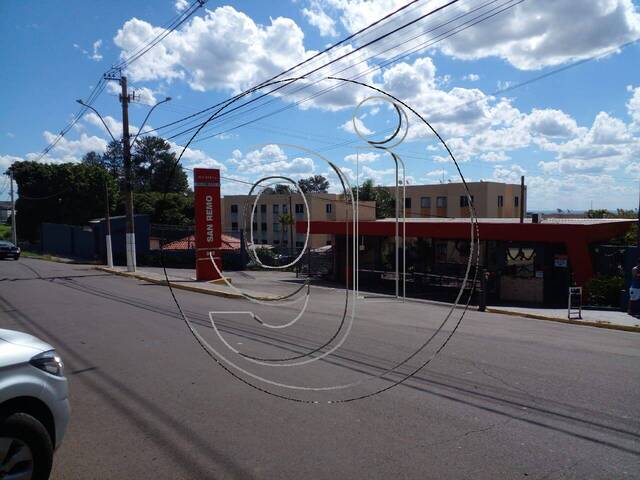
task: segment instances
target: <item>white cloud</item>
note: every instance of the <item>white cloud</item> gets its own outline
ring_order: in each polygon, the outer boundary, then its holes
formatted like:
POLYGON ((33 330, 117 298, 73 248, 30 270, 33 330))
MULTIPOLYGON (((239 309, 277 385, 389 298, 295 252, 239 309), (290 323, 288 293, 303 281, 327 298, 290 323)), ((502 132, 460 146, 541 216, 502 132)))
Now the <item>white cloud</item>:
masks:
POLYGON ((315 166, 312 158, 302 157, 289 158, 279 145, 267 145, 261 148, 251 151, 244 155, 238 150, 234 150, 232 154, 232 158, 228 159, 227 163, 234 166, 237 172, 245 174, 276 175, 282 175, 300 178, 312 175, 315 170, 315 166))
POLYGON ((345 161, 356 164, 356 162, 363 163, 371 163, 377 160, 380 156, 380 154, 373 152, 359 152, 355 154, 350 154, 344 157, 345 161))
POLYGON ((510 183, 519 183, 521 176, 526 174, 526 170, 521 166, 516 164, 512 164, 508 166, 495 166, 493 173, 493 180, 501 182, 510 183))
MULTIPOLYGON (((106 149, 107 141, 102 138, 96 136, 92 136, 82 133, 78 140, 70 140, 65 137, 61 138, 56 145, 51 151, 52 155, 60 156, 63 161, 78 161, 85 154, 91 151, 102 152, 106 149)), ((47 143, 51 143, 56 139, 57 135, 48 131, 44 131, 44 137, 47 143)), ((28 154, 33 156, 38 154, 28 154)))
MULTIPOLYGON (((266 26, 258 25, 248 16, 229 5, 206 11, 204 18, 197 16, 187 23, 185 28, 174 32, 127 69, 133 81, 185 78, 193 90, 228 89, 236 92, 255 84, 304 59, 311 53, 306 51, 303 44, 304 33, 293 20, 281 17, 271 19, 271 24, 266 26)), ((163 31, 163 30, 135 17, 125 23, 114 38, 114 43, 123 50, 120 56, 125 57, 132 53, 150 37, 163 31)))
POLYGON ((506 154, 505 152, 501 151, 490 151, 480 155, 480 159, 486 162, 504 162, 509 161, 511 157, 506 154))
POLYGON ((303 8, 302 13, 310 24, 318 29, 321 36, 335 37, 338 33, 335 27, 335 22, 324 10, 318 2, 312 2, 309 8, 303 8))
POLYGON ((477 74, 472 73, 462 77, 463 80, 473 82, 478 81, 480 78, 481 77, 477 74))
MULTIPOLYGON (((181 164, 188 168, 216 168, 226 172, 227 169, 226 165, 211 157, 201 150, 193 149, 188 147, 185 151, 181 158, 181 164)), ((182 151, 184 147, 170 141, 169 143, 171 147, 170 151, 176 154, 176 158, 182 151)))
POLYGON ((640 129, 640 87, 636 87, 628 86, 627 90, 632 93, 632 96, 626 104, 628 112, 632 120, 634 130, 635 129, 640 129))
MULTIPOLYGON (((471 60, 488 57, 502 58, 517 68, 525 70, 538 69, 604 53, 640 36, 640 16, 632 0, 605 0, 580 2, 578 6, 574 0, 539 0, 532 2, 522 2, 496 16, 458 33, 439 43, 434 47, 453 57, 471 60)), ((326 0, 327 4, 336 11, 346 30, 351 34, 405 4, 405 0, 382 0, 373 2, 366 0, 326 0)), ((444 4, 444 0, 426 3, 383 25, 377 33, 383 33, 444 4)), ((448 19, 463 14, 468 14, 452 24, 449 28, 468 22, 483 12, 489 13, 496 5, 488 5, 473 12, 471 6, 462 3, 447 7, 448 19)), ((425 32, 443 22, 443 14, 437 14, 418 23, 420 29, 425 32)), ((415 40, 416 45, 425 39, 415 40)))
POLYGON ((174 4, 174 8, 175 8, 177 12, 181 12, 185 10, 189 5, 189 4, 188 0, 176 0, 174 4))
POLYGON ((368 129, 360 118, 356 117, 352 120, 348 120, 340 126, 341 129, 349 133, 356 134, 356 131, 354 127, 354 121, 356 125, 359 132, 363 135, 370 135, 376 133, 373 131, 368 129))
POLYGON ((99 52, 99 50, 102 45, 102 41, 103 40, 99 39, 93 43, 93 52, 91 56, 89 58, 95 61, 100 61, 104 58, 103 57, 99 52))
POLYGON ((132 89, 135 93, 137 102, 147 105, 155 105, 157 102, 154 91, 147 87, 139 87, 132 89))

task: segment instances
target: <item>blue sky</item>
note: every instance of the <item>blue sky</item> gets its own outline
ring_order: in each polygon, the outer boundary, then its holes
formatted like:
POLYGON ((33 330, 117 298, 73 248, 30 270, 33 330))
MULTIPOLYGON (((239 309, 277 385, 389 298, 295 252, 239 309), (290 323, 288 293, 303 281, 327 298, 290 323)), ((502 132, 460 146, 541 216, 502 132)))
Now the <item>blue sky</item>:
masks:
MULTIPOLYGON (((362 79, 397 96, 434 124, 454 153, 467 180, 517 181, 523 173, 529 186, 530 209, 636 208, 640 159, 640 43, 601 57, 618 46, 640 38, 640 15, 637 4, 627 0, 585 3, 579 10, 571 0, 523 2, 490 19, 376 70, 375 66, 436 35, 429 31, 474 8, 489 8, 486 0, 464 0, 312 76, 308 85, 296 95, 299 84, 288 87, 279 95, 256 103, 257 108, 208 127, 184 155, 184 165, 220 167, 226 178, 252 182, 263 176, 276 173, 294 178, 330 171, 322 159, 298 149, 267 144, 294 144, 319 152, 342 168, 353 183, 356 169, 354 153, 360 152, 360 174, 387 185, 393 182, 393 170, 387 157, 362 150, 351 123, 355 106, 368 92, 345 84, 296 106, 294 102, 336 84, 325 77, 344 68, 343 76, 362 75, 362 79), (492 93, 595 55, 599 58, 499 96, 492 93), (237 129, 233 127, 285 107, 283 111, 237 129)), ((395 0, 305 0, 274 2, 217 2, 210 0, 190 20, 126 71, 130 84, 148 104, 171 95, 172 101, 157 108, 148 123, 153 127, 161 126, 220 101, 283 70, 404 4, 395 0)), ((75 99, 87 96, 103 72, 153 34, 184 7, 184 1, 164 0, 155 2, 5 1, 0 4, 2 79, 0 127, 0 170, 21 159, 34 159, 77 110, 75 99)), ((396 150, 406 160, 408 183, 433 183, 458 179, 457 172, 441 148, 413 115, 409 115, 409 136, 396 150)), ((86 151, 103 149, 107 136, 94 115, 86 115, 42 161, 78 161, 86 151)), ((445 2, 422 0, 365 38, 356 38, 343 53, 445 2)), ((372 102, 362 109, 359 121, 368 130, 389 128, 394 117, 384 104, 372 102)), ((114 83, 94 103, 117 134, 121 112, 114 83)), ((138 103, 131 108, 131 125, 139 125, 149 106, 138 103)), ((222 185, 226 193, 244 193, 249 187, 229 179, 222 185)), ((189 137, 184 135, 171 139, 177 150, 189 137)), ((6 180, 0 180, 0 198, 7 198, 6 180)), ((167 137, 180 131, 160 130, 167 137)))

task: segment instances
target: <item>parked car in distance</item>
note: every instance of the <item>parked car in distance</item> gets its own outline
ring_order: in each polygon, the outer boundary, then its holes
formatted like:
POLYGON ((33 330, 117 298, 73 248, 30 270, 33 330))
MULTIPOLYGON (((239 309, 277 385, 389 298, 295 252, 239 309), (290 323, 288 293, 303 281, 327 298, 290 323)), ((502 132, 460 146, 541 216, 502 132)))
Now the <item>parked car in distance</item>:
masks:
POLYGON ((0 240, 0 259, 11 258, 18 260, 20 256, 20 248, 8 241, 0 240))
POLYGON ((63 362, 52 346, 31 335, 11 330, 0 329, 0 478, 30 479, 35 480, 48 479, 51 471, 54 450, 60 445, 68 423, 70 412, 68 396, 68 382, 64 375, 63 362))

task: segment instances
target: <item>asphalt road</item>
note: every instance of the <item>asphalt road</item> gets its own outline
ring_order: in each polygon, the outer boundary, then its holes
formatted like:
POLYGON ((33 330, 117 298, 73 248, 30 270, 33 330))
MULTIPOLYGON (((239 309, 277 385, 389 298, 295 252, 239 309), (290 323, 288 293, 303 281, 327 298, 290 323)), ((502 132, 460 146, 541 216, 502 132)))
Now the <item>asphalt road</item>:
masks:
MULTIPOLYGON (((358 478, 465 479, 640 478, 640 334, 576 326, 470 311, 437 357, 405 383, 373 397, 349 403, 328 404, 323 400, 345 396, 346 391, 292 392, 292 396, 323 401, 318 404, 297 403, 267 395, 231 377, 200 348, 183 322, 167 288, 92 270, 88 267, 26 259, 0 262, 0 327, 28 331, 52 343, 62 354, 70 382, 72 413, 69 429, 55 460, 53 479, 171 478, 352 479, 358 478)), ((310 385, 349 381, 385 371, 433 332, 448 310, 434 304, 359 303, 353 335, 337 353, 310 366, 279 369, 273 380, 310 385)), ((306 317, 290 329, 270 330, 243 315, 221 314, 217 324, 232 346, 256 356, 294 355, 311 348, 334 329, 345 298, 340 290, 314 289, 306 317)), ((182 291, 175 293, 199 332, 214 344, 213 333, 206 314, 213 310, 251 310, 249 303, 182 291)), ((294 316, 295 307, 270 308, 256 306, 264 322, 280 323, 294 316)), ((400 369, 406 373, 434 352, 413 359, 400 369)), ((389 386, 399 375, 372 382, 374 387, 389 386)), ((356 394, 371 392, 367 382, 350 392, 356 394)), ((449 323, 437 338, 440 345, 452 329, 449 323)), ((286 390, 266 385, 280 394, 286 390)), ((274 370, 258 366, 261 373, 274 370)))

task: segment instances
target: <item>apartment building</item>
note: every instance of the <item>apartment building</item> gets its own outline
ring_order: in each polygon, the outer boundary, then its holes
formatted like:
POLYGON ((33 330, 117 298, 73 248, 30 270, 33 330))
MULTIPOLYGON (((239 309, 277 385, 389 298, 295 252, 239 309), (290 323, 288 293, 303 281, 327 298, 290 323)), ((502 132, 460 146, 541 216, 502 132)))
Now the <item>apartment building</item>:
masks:
MULTIPOLYGON (((345 202, 343 195, 324 193, 305 193, 310 212, 305 211, 306 207, 300 194, 265 194, 260 197, 254 213, 252 229, 255 243, 285 248, 300 248, 304 247, 305 233, 296 233, 295 225, 289 225, 286 220, 290 219, 294 222, 308 219, 309 212, 311 221, 343 221, 350 217, 350 207, 345 202)), ((224 232, 239 232, 242 227, 244 209, 247 208, 247 224, 250 220, 250 213, 256 197, 245 195, 232 195, 222 197, 222 227, 224 232)), ((360 202, 359 213, 361 220, 375 220, 375 202, 360 202)), ((331 244, 332 235, 312 235, 310 239, 310 248, 314 249, 331 244)), ((249 238, 250 233, 246 225, 244 234, 249 238)))
MULTIPOLYGON (((470 208, 464 185, 460 183, 444 183, 429 185, 407 185, 405 193, 405 209, 407 217, 452 217, 457 218, 470 216, 470 208)), ((467 182, 473 201, 477 218, 519 218, 521 202, 524 202, 524 210, 526 213, 526 185, 524 192, 525 197, 521 198, 520 185, 495 182, 467 182)), ((394 196, 396 187, 386 187, 394 196)))

